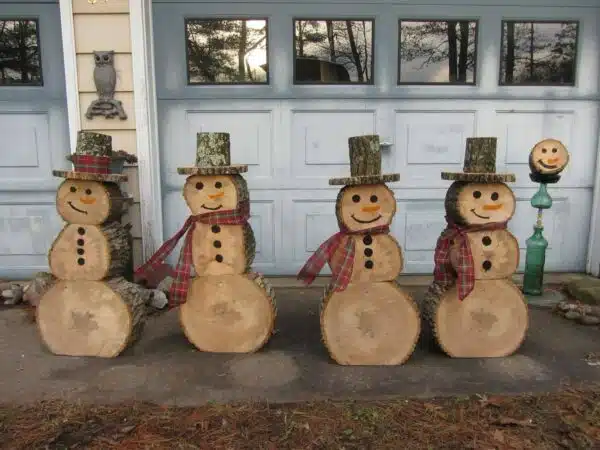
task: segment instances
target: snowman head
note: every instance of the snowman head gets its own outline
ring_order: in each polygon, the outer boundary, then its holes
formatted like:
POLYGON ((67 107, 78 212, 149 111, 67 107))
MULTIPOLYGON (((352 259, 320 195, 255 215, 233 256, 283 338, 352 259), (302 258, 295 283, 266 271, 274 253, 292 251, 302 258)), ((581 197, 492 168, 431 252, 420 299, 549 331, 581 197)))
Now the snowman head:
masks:
POLYGON ((384 184, 367 184, 363 185, 346 186, 339 192, 336 204, 336 209, 337 217, 340 228, 344 227, 350 231, 358 231, 380 226, 390 226, 396 211, 396 203, 393 192, 384 184))
POLYGON ((116 191, 121 196, 118 185, 111 183, 105 183, 97 181, 70 179, 66 179, 58 188, 56 200, 57 210, 60 215, 66 222, 71 223, 94 225, 99 225, 105 222, 111 214, 111 198, 116 191))
POLYGON ((504 183, 477 183, 456 181, 452 184, 446 193, 445 204, 446 212, 449 218, 459 225, 477 225, 506 222, 513 216, 516 206, 516 201, 512 190, 504 183))
POLYGON ((545 139, 534 146, 530 153, 529 162, 530 168, 533 173, 545 174, 552 175, 557 174, 563 171, 569 161, 569 154, 562 142, 554 139, 545 139))
POLYGON ((192 175, 187 178, 183 191, 184 198, 189 208, 193 215, 237 209, 240 201, 248 198, 247 185, 243 177, 239 175, 192 175))

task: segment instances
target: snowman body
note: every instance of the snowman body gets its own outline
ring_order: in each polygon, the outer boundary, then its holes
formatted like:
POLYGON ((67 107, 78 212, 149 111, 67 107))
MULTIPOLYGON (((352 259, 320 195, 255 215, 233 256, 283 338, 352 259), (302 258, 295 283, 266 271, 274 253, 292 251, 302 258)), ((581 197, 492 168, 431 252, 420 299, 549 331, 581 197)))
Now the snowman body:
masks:
MULTIPOLYGON (((66 223, 56 238, 48 254, 48 259, 53 278, 52 286, 42 295, 36 311, 39 330, 42 339, 51 352, 59 355, 80 356, 114 357, 120 354, 140 337, 144 326, 145 314, 145 290, 127 280, 132 261, 131 237, 128 231, 120 222, 127 199, 115 182, 128 179, 123 175, 80 172, 54 171, 54 175, 66 178, 57 191, 56 203, 58 213, 66 223)), ((78 150, 92 147, 105 149, 111 144, 110 136, 85 131, 78 134, 78 150)))
POLYGON ((249 224, 224 224, 214 217, 221 212, 226 217, 229 211, 237 211, 243 202, 249 202, 249 194, 245 180, 238 174, 209 175, 193 174, 187 178, 183 191, 184 198, 192 214, 196 216, 213 215, 213 219, 200 220, 194 224, 191 250, 195 276, 191 281, 185 302, 180 307, 180 319, 183 330, 190 342, 202 351, 225 353, 247 353, 256 351, 266 343, 272 333, 276 314, 273 289, 261 275, 249 272, 255 256, 255 237, 249 224))
MULTIPOLYGON (((514 214, 516 203, 511 189, 504 183, 484 183, 455 181, 448 190, 445 203, 447 217, 456 224, 464 228, 472 259, 474 282, 472 291, 461 301, 458 297, 458 288, 454 286, 447 290, 430 290, 426 304, 428 308, 427 316, 431 322, 438 344, 449 355, 455 357, 497 357, 510 355, 518 349, 525 337, 528 323, 527 307, 522 293, 514 284, 511 279, 519 264, 519 250, 517 238, 505 228, 493 229, 493 225, 508 222, 514 214), (469 231, 469 227, 492 226, 491 230, 469 231)), ((454 239, 450 244, 450 261, 455 271, 461 270, 459 257, 461 244, 454 239)))
MULTIPOLYGON (((420 322, 419 313, 413 299, 395 282, 403 267, 403 257, 401 247, 388 231, 380 232, 370 232, 378 227, 390 227, 396 211, 396 202, 392 191, 383 183, 343 187, 339 193, 336 203, 336 213, 340 229, 359 234, 349 234, 348 238, 353 242, 354 256, 349 285, 342 291, 327 290, 322 302, 321 319, 322 338, 332 358, 338 363, 344 365, 396 365, 404 363, 412 354, 420 333, 420 322)), ((330 262, 333 268, 336 263, 347 256, 344 249, 337 249, 330 262)))

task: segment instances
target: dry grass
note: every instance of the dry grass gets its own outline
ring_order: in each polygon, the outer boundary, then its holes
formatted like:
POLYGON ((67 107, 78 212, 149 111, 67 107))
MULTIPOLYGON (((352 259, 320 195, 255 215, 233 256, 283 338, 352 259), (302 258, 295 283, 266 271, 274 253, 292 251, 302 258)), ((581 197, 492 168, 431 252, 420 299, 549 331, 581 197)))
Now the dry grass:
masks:
POLYGON ((230 405, 209 405, 197 408, 180 408, 138 403, 104 406, 76 405, 57 402, 45 402, 28 406, 0 406, 0 447, 8 449, 56 449, 79 448, 108 450, 113 449, 328 449, 534 449, 538 450, 564 448, 573 449, 600 448, 600 385, 584 390, 569 389, 555 394, 434 399, 430 400, 398 400, 374 402, 324 402, 288 405, 246 404, 230 405))

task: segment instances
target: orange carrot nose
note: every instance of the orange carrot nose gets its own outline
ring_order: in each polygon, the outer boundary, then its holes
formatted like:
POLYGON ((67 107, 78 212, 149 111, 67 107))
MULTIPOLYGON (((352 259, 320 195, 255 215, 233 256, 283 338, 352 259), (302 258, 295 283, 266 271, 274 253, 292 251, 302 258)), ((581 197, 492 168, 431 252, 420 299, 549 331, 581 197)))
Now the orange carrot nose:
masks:
POLYGON ((501 208, 502 208, 503 204, 495 204, 489 205, 491 204, 485 204, 483 207, 484 210, 497 210, 501 208))
POLYGON ((93 204, 97 201, 96 200, 94 197, 82 197, 79 199, 81 203, 88 205, 93 204))
POLYGON ((366 212, 376 212, 380 210, 380 206, 378 205, 374 205, 372 206, 365 206, 361 207, 361 211, 366 212))
POLYGON ((224 192, 220 192, 216 194, 210 194, 207 196, 211 199, 214 199, 219 198, 224 196, 224 192))
POLYGON ((550 158, 549 160, 548 158, 548 163, 551 164, 557 163, 556 162, 560 159, 558 158, 550 158))

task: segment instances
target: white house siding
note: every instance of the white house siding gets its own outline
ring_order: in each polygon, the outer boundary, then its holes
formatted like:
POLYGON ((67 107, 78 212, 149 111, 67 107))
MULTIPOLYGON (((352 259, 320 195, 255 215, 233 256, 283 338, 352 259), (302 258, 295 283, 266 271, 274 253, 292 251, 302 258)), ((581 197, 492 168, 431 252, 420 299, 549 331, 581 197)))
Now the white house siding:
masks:
POLYGON ((189 213, 181 195, 184 177, 176 173, 176 167, 193 164, 196 131, 226 131, 232 135, 232 162, 250 165, 246 177, 251 189, 252 223, 257 239, 257 257, 253 268, 269 275, 294 275, 321 242, 338 230, 333 206, 339 188, 328 186, 328 178, 349 173, 347 137, 372 132, 391 144, 383 152, 383 172, 400 172, 401 181, 391 184, 399 206, 391 229, 405 251, 405 273, 432 273, 435 242, 445 224, 443 201, 449 182, 440 180, 440 171, 462 169, 465 139, 470 136, 498 136, 497 170, 515 172, 518 180, 512 185, 519 205, 509 228, 520 239, 522 270, 527 238, 531 235, 536 213, 528 202, 538 187, 530 181, 527 160, 529 150, 537 141, 547 137, 557 137, 567 145, 573 157, 559 184, 549 187, 555 206, 544 215, 545 235, 549 242, 545 269, 552 271, 585 271, 598 133, 598 32, 599 2, 571 3, 567 9, 552 0, 529 2, 529 6, 498 6, 486 0, 446 1, 436 7, 418 2, 368 1, 311 1, 215 2, 154 0, 153 18, 159 122, 165 239, 179 229, 189 213), (184 18, 229 17, 268 18, 270 82, 268 86, 187 86, 184 18), (321 19, 364 17, 375 19, 374 85, 356 85, 299 86, 293 84, 293 18, 321 19), (433 86, 397 85, 398 51, 398 22, 402 19, 478 19, 477 85, 473 86, 433 86), (576 82, 574 87, 498 86, 501 20, 579 20, 579 31, 576 82))
MULTIPOLYGON (((18 279, 29 276, 32 272, 47 269, 47 252, 61 226, 61 221, 55 209, 55 193, 59 180, 51 175, 51 169, 65 166, 65 157, 69 151, 68 127, 59 8, 57 1, 40 0, 36 2, 12 1, 0 0, 0 20, 3 24, 20 19, 37 20, 42 78, 42 85, 10 85, 0 82, 0 278, 18 279)), ((11 75, 7 69, 5 75, 11 75)))

